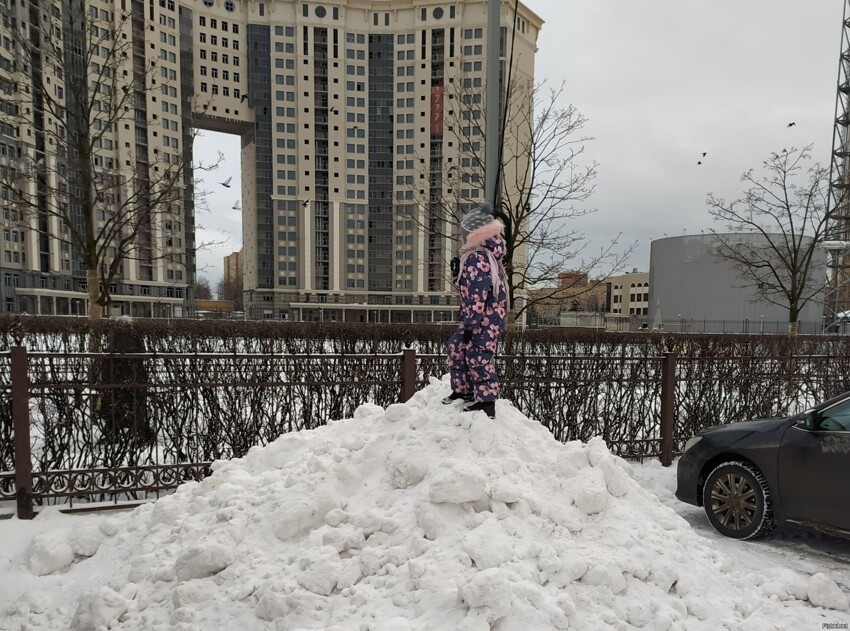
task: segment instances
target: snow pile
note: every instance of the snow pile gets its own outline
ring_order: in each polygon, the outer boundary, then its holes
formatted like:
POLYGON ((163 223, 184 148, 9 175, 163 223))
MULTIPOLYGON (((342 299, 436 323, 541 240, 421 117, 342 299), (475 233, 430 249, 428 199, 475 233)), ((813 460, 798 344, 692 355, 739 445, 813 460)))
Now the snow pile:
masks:
POLYGON ((435 380, 406 404, 361 406, 352 418, 316 430, 285 435, 267 447, 254 449, 243 459, 217 463, 213 476, 124 516, 87 521, 82 528, 52 530, 36 537, 26 554, 15 560, 39 578, 0 605, 4 622, 16 629, 236 629, 370 631, 457 630, 461 631, 632 628, 711 630, 722 628, 773 629, 820 628, 822 623, 849 620, 847 597, 831 578, 821 573, 809 578, 790 572, 738 575, 733 563, 630 477, 630 465, 610 453, 601 439, 560 445, 546 430, 504 402, 498 402, 496 420, 440 404, 447 383, 435 380))

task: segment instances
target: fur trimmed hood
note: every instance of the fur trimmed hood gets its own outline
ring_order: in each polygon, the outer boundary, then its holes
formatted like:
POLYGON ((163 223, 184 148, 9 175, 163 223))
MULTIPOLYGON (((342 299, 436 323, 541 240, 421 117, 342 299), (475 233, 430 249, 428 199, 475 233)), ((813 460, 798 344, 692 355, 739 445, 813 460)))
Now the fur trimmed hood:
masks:
POLYGON ((476 249, 484 245, 486 241, 500 235, 504 229, 504 225, 501 220, 495 219, 494 220, 476 229, 468 234, 466 241, 461 248, 462 253, 476 249))

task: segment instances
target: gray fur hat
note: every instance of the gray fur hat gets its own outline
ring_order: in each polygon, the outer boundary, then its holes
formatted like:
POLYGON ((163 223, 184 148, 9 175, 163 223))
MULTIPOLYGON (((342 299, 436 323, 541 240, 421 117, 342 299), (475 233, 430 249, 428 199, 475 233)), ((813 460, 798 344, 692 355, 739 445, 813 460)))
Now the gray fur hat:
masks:
POLYGON ((491 202, 484 200, 478 207, 471 210, 463 217, 460 223, 461 232, 464 242, 470 233, 494 221, 493 208, 491 202))

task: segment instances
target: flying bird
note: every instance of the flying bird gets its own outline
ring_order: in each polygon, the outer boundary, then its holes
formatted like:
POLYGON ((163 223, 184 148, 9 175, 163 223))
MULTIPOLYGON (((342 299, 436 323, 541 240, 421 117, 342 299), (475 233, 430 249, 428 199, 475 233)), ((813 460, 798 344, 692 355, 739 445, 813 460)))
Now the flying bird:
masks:
POLYGON ((228 178, 224 182, 220 182, 220 184, 226 188, 230 188, 230 183, 232 179, 232 177, 230 177, 228 178))
POLYGON ((697 164, 698 165, 702 165, 702 161, 698 161, 697 164))
POLYGON ((789 128, 796 125, 796 123, 792 121, 793 122, 788 123, 787 126, 789 128))
POLYGON ((241 203, 239 199, 234 202, 234 206, 233 204, 232 209, 238 211, 242 209, 241 203))
POLYGON ((705 157, 707 154, 707 152, 702 152, 702 157, 705 157))
POLYGON ((303 207, 306 208, 309 206, 309 200, 304 200, 303 203, 303 207))

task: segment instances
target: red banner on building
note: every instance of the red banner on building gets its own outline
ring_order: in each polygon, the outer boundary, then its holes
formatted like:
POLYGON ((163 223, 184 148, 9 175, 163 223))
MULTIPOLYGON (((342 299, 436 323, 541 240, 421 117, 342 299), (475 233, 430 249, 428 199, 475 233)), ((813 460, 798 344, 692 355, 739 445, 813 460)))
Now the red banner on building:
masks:
POLYGON ((431 121, 430 130, 432 136, 443 136, 443 102, 444 86, 436 86, 431 88, 431 112, 430 117, 431 121))

